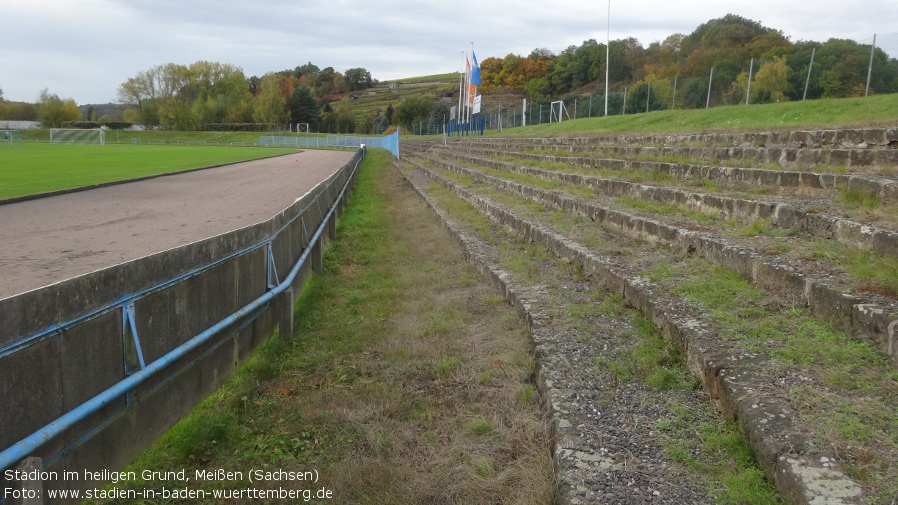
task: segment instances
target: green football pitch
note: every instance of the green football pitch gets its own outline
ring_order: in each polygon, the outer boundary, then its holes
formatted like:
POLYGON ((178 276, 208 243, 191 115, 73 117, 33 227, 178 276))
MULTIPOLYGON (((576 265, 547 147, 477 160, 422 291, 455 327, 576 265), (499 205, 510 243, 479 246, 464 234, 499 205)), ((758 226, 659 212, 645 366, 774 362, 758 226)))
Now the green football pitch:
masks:
POLYGON ((297 150, 280 149, 196 146, 152 146, 108 144, 104 145, 62 145, 25 143, 11 146, 0 144, 0 199, 79 187, 238 162, 292 153, 297 150))

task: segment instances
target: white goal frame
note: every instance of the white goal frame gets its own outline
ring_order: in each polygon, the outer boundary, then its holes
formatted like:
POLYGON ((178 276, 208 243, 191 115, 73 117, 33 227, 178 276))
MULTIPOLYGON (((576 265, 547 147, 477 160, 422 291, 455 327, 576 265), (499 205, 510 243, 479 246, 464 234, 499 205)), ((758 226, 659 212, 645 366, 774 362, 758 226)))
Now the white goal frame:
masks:
POLYGON ((21 132, 18 130, 1 130, 4 132, 0 136, 0 142, 3 142, 0 145, 20 145, 22 142, 21 132))
POLYGON ((562 122, 562 114, 566 116, 569 121, 570 117, 563 101, 555 101, 550 103, 550 123, 555 122, 562 122))
POLYGON ((54 128, 50 130, 50 144, 94 144, 105 145, 105 130, 101 129, 76 129, 54 128))

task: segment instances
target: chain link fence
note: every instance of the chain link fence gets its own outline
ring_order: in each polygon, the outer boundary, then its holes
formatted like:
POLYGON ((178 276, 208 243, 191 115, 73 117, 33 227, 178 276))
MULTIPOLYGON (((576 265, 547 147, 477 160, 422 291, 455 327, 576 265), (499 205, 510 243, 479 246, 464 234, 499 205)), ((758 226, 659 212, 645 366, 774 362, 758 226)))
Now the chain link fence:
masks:
MULTIPOLYGON (((752 58, 726 68, 720 68, 701 74, 679 74, 672 79, 655 76, 646 77, 642 81, 608 92, 607 115, 631 114, 662 110, 711 107, 725 105, 770 103, 836 97, 860 97, 878 93, 898 93, 898 33, 886 35, 877 35, 861 41, 833 39, 825 43, 804 43, 788 54, 780 57, 752 58)), ((562 101, 566 112, 560 120, 605 116, 605 88, 600 88, 591 94, 572 94, 538 103, 528 103, 525 111, 522 104, 484 107, 483 117, 487 129, 498 130, 532 124, 541 124, 559 120, 550 114, 551 102, 562 101)))

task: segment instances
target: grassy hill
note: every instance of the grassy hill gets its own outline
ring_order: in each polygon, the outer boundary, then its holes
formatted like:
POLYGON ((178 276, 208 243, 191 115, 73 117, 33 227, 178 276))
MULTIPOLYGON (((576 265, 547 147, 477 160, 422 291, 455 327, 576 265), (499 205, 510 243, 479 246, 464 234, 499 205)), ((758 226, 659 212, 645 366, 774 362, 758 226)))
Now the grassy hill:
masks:
MULTIPOLYGON (((526 127, 505 127, 501 133, 495 130, 487 130, 486 135, 568 135, 613 132, 704 132, 724 130, 769 130, 799 128, 825 128, 835 126, 898 126, 898 93, 856 98, 838 98, 769 104, 720 106, 707 109, 668 110, 645 113, 566 120, 560 123, 531 124, 526 127)), ((422 96, 435 101, 441 100, 448 108, 458 103, 458 73, 449 73, 382 82, 369 89, 352 93, 348 103, 352 111, 360 117, 376 117, 382 115, 390 104, 395 108, 405 99, 415 96, 422 96)), ((229 144, 243 142, 251 144, 258 141, 259 133, 249 132, 204 132, 114 131, 107 135, 107 142, 130 143, 132 138, 140 138, 143 142, 182 141, 229 144)), ((494 112, 500 105, 503 110, 520 109, 523 92, 485 90, 482 95, 485 107, 494 112)), ((26 141, 46 141, 49 137, 47 130, 27 130, 22 132, 26 141)), ((533 105, 531 123, 538 122, 538 106, 533 105)), ((599 105, 593 104, 593 115, 598 114, 599 105)), ((548 120, 548 110, 543 110, 543 121, 548 120)))
MULTIPOLYGON (((700 132, 732 129, 747 130, 844 126, 898 126, 898 93, 856 98, 838 98, 756 105, 719 106, 706 109, 668 110, 645 113, 576 119, 559 123, 534 125, 523 128, 503 128, 502 135, 559 135, 594 132, 700 132)), ((450 73, 383 82, 370 89, 353 93, 352 108, 358 114, 379 116, 391 103, 395 109, 402 100, 412 96, 422 96, 435 100, 441 100, 448 108, 458 103, 458 73, 450 73)), ((525 92, 482 90, 484 106, 490 110, 520 108, 525 92)), ((533 106, 531 122, 537 122, 538 106, 533 106)), ((548 109, 543 111, 543 121, 548 120, 548 109)), ((594 104, 593 115, 599 114, 598 105, 594 104)), ((488 135, 500 133, 495 131, 487 131, 488 135)))
POLYGON ((412 96, 422 96, 436 100, 448 93, 457 100, 458 82, 458 73, 452 73, 435 75, 414 77, 391 81, 380 82, 373 87, 365 90, 350 93, 351 110, 357 114, 363 116, 371 115, 375 117, 384 113, 389 104, 396 108, 401 101, 412 96))

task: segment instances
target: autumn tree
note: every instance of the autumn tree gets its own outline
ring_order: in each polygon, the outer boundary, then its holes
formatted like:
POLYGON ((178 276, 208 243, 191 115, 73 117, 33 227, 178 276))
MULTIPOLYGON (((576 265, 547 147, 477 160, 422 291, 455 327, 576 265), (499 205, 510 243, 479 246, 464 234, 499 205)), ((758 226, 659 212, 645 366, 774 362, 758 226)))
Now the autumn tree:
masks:
POLYGON ((139 123, 149 126, 158 125, 159 121, 158 112, 156 71, 160 67, 155 67, 145 71, 141 71, 121 84, 118 89, 118 102, 124 104, 133 106, 137 111, 136 118, 132 115, 139 123))
POLYGON ((253 112, 253 121, 257 123, 280 124, 287 122, 288 117, 286 111, 286 100, 281 89, 280 84, 282 79, 280 75, 275 73, 269 73, 262 78, 259 86, 260 90, 255 102, 255 106, 253 112))
POLYGON ((118 102, 136 107, 138 112, 136 116, 140 123, 147 125, 164 125, 178 130, 196 129, 207 123, 236 122, 251 121, 252 97, 250 90, 250 82, 238 66, 216 62, 199 61, 189 65, 169 64, 159 65, 138 73, 121 84, 118 89, 118 102))
POLYGON ((246 117, 247 103, 251 98, 248 91, 248 82, 241 68, 232 65, 215 62, 199 61, 188 66, 186 73, 187 81, 185 89, 179 92, 178 98, 184 102, 192 104, 195 121, 199 124, 231 122, 243 122, 242 120, 234 121, 230 119, 242 119, 246 117))
POLYGON ((341 133, 355 133, 357 118, 348 98, 344 98, 338 102, 332 103, 329 111, 324 116, 323 121, 327 126, 328 132, 341 133))
POLYGON ((46 88, 40 92, 38 107, 38 118, 44 128, 53 128, 62 127, 64 122, 69 121, 78 121, 83 120, 82 115, 73 99, 61 99, 57 94, 51 94, 46 88))
POLYGON ((309 61, 306 65, 297 66, 294 70, 294 76, 298 78, 304 77, 304 75, 307 79, 314 79, 320 73, 320 68, 309 61))
POLYGON ((314 94, 321 104, 338 100, 338 96, 342 91, 343 77, 331 67, 327 67, 319 72, 314 78, 311 83, 314 94))
POLYGON ((353 68, 346 71, 343 77, 344 82, 348 91, 357 91, 366 89, 372 87, 373 81, 370 72, 363 68, 353 68))
POLYGON ((423 96, 412 96, 402 101, 396 108, 394 114, 394 123, 400 125, 408 131, 413 131, 416 126, 422 121, 427 120, 434 106, 433 101, 423 96))
POLYGON ((789 69, 786 63, 786 56, 781 56, 761 65, 756 75, 752 84, 752 93, 750 98, 753 103, 783 102, 788 101, 787 93, 789 86, 788 73, 789 69))

